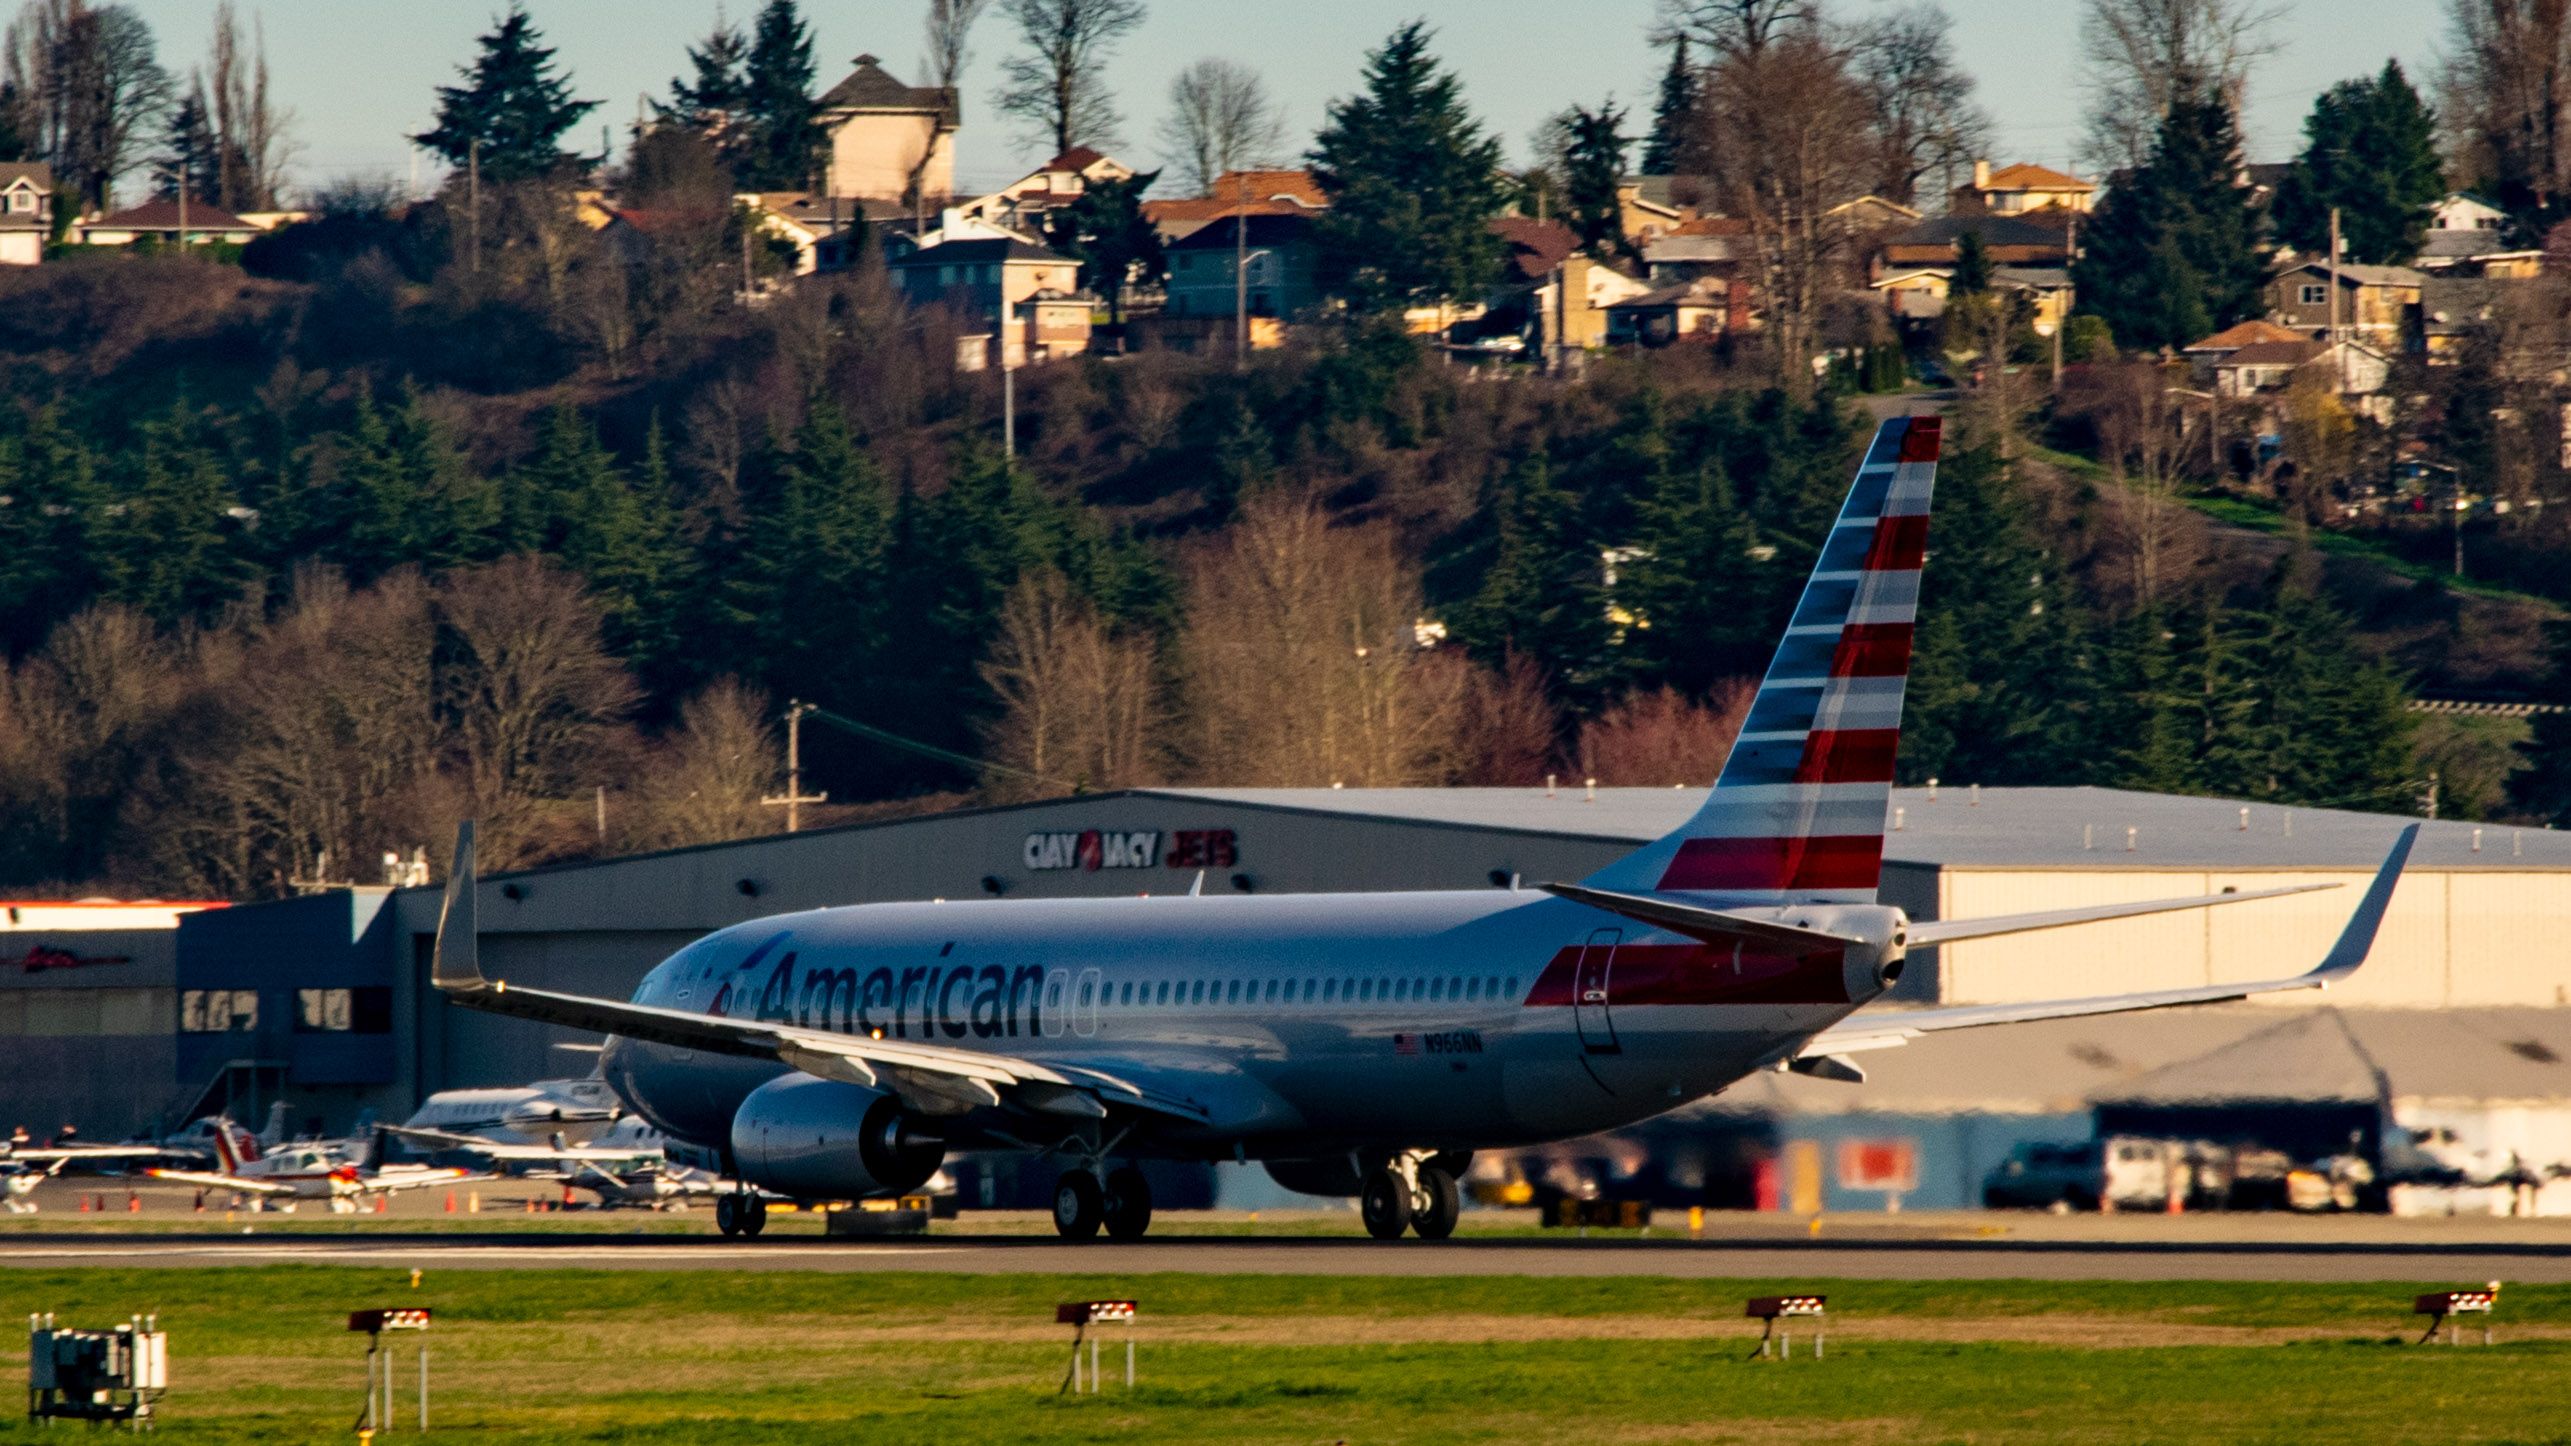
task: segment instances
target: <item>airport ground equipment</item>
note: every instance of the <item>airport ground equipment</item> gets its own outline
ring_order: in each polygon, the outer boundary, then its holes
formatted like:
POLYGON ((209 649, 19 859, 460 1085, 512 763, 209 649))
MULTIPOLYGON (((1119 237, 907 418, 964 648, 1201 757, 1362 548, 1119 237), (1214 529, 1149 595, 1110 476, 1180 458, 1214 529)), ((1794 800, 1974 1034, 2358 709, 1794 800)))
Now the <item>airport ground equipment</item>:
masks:
POLYGON ((2461 1330, 2448 1328, 2451 1317, 2466 1314, 2481 1314, 2483 1345, 2492 1345, 2491 1320, 2501 1288, 2501 1282, 2491 1280, 2485 1288, 2431 1292, 2417 1295, 2413 1314, 2431 1316, 2431 1322, 2420 1343, 2425 1344, 2435 1339, 2443 1330, 2450 1345, 2461 1343, 2461 1330))
POLYGON ((1088 1352, 1086 1391, 1096 1394, 1102 1387, 1098 1338, 1089 1331, 1093 1324, 1121 1322, 1126 1326, 1125 1383, 1129 1389, 1135 1384, 1135 1344, 1131 1328, 1138 1312, 1135 1300, 1102 1300, 1059 1304, 1056 1315, 1057 1323, 1073 1324, 1075 1328, 1069 1372, 1057 1394, 1079 1393, 1083 1390, 1082 1349, 1085 1342, 1088 1352))
POLYGON ((1826 1295, 1786 1295, 1750 1299, 1746 1304, 1745 1317, 1763 1320, 1765 1329, 1752 1359, 1768 1358, 1773 1344, 1780 1359, 1791 1359, 1791 1321, 1807 1318, 1813 1322, 1814 1343, 1813 1354, 1816 1360, 1823 1358, 1826 1345, 1826 1295), (1780 1322, 1786 1323, 1781 1331, 1780 1322))
POLYGON ((66 1419, 100 1423, 124 1423, 139 1431, 151 1427, 157 1402, 167 1389, 168 1357, 166 1334, 158 1329, 156 1316, 134 1316, 125 1325, 101 1331, 59 1328, 52 1313, 31 1314, 28 1383, 29 1421, 45 1424, 66 1419))
POLYGON ((425 1332, 429 1329, 432 1312, 424 1307, 361 1310, 349 1313, 348 1330, 367 1334, 369 1341, 367 1357, 367 1402, 360 1418, 360 1429, 370 1432, 394 1430, 394 1350, 382 1340, 386 1332, 405 1331, 422 1333, 417 1368, 418 1430, 429 1429, 429 1357, 425 1332))
POLYGON ((1556 1201, 1544 1217, 1544 1225, 1556 1228, 1577 1228, 1585 1234, 1589 1229, 1628 1229, 1648 1232, 1652 1223, 1652 1205, 1646 1200, 1600 1198, 1588 1199, 1566 1196, 1556 1201))
POLYGON ((933 1208, 932 1196, 915 1193, 891 1199, 862 1200, 828 1210, 825 1215, 825 1235, 833 1237, 867 1237, 901 1235, 921 1235, 929 1232, 933 1208))

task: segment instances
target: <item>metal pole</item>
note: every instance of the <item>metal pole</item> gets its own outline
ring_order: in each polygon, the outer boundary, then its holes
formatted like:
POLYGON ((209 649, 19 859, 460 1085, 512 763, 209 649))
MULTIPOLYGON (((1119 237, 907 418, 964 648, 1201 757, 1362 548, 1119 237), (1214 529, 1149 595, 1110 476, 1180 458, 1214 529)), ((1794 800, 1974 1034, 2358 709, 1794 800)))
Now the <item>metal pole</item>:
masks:
POLYGON ((1126 1384, 1130 1390, 1135 1385, 1135 1344, 1132 1334, 1132 1328, 1129 1320, 1129 1325, 1126 1350, 1126 1384))
POLYGON ((1103 1389, 1103 1377, 1100 1370, 1100 1344, 1098 1338, 1092 1337, 1090 1341, 1090 1373, 1091 1389, 1094 1394, 1103 1389))
POLYGON ((418 1429, 424 1433, 429 1427, 429 1413, 428 1348, 424 1337, 421 1344, 418 1366, 418 1386, 419 1402, 418 1429))
POLYGON ((1009 365, 1008 326, 1004 317, 1000 334, 1000 362, 1003 375, 1003 421, 1004 457, 1014 459, 1015 412, 1014 405, 1014 369, 1009 365))
POLYGON ((791 704, 788 715, 789 731, 788 755, 789 773, 789 793, 787 803, 788 830, 790 834, 798 831, 801 796, 801 779, 799 755, 800 722, 804 712, 804 705, 798 700, 791 704))
POLYGON ((470 242, 469 271, 478 274, 481 236, 478 181, 478 157, 479 141, 476 137, 468 142, 468 195, 470 242))
POLYGON ((1247 319, 1246 280, 1246 231, 1248 196, 1248 178, 1243 172, 1239 181, 1239 205, 1236 211, 1236 247, 1235 262, 1236 284, 1236 367, 1246 367, 1248 344, 1246 326, 1247 319))

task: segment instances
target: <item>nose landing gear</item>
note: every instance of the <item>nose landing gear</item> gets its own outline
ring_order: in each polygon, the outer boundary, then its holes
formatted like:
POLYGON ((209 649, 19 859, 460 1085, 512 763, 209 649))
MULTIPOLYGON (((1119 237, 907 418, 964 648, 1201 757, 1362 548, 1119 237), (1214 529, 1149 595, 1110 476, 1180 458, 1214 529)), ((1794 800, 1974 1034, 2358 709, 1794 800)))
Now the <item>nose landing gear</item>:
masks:
POLYGON ((1425 1240, 1442 1240, 1452 1235, 1460 1216, 1460 1190, 1455 1173, 1461 1164, 1442 1153, 1413 1151, 1403 1153, 1366 1173, 1360 1202, 1361 1217, 1369 1234, 1379 1240, 1398 1239, 1406 1230, 1425 1240))

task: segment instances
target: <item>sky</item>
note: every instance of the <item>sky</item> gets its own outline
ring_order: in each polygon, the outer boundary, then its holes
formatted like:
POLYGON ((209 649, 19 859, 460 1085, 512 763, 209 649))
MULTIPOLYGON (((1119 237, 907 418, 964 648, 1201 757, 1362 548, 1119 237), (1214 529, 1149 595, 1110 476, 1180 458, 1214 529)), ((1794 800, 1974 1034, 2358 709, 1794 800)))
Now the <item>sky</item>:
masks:
MULTIPOLYGON (((1110 75, 1126 113, 1125 144, 1107 149, 1140 167, 1162 160, 1154 138, 1170 76, 1198 57, 1225 56, 1262 70, 1298 146, 1321 124, 1328 102, 1355 89, 1366 52, 1403 20, 1420 15, 1438 29, 1437 52, 1460 74, 1473 109, 1518 158, 1542 118, 1572 103, 1613 98, 1647 117, 1660 62, 1646 41, 1654 0, 1150 0, 1148 19, 1115 56, 1110 75)), ((500 6, 467 0, 237 0, 244 13, 263 16, 276 96, 295 113, 293 181, 306 187, 353 174, 434 184, 437 166, 404 139, 429 127, 436 85, 448 83, 500 6)), ((2068 166, 2080 135, 2076 9, 2072 0, 1947 0, 1961 58, 1998 126, 1994 160, 2068 166)), ((2444 6, 2429 0, 2281 0, 2280 53, 2254 75, 2246 131, 2251 160, 2290 159, 2304 114, 2321 89, 2397 58, 2423 83, 2434 68, 2444 6)), ((531 0, 529 7, 582 97, 601 101, 578 144, 593 149, 601 122, 622 138, 644 93, 662 96, 685 67, 684 47, 711 28, 717 0, 531 0)), ((921 0, 806 0, 824 88, 845 75, 851 56, 870 51, 904 79, 919 79, 921 0)), ((994 190, 1045 159, 1045 148, 1017 133, 989 107, 1007 37, 995 16, 977 28, 957 152, 959 190, 994 190)), ((154 25, 166 64, 179 72, 201 62, 211 14, 204 0, 127 0, 154 25)), ((1835 0, 1840 14, 1857 19, 1903 0, 1835 0)), ((733 19, 747 18, 759 0, 728 0, 733 19)))

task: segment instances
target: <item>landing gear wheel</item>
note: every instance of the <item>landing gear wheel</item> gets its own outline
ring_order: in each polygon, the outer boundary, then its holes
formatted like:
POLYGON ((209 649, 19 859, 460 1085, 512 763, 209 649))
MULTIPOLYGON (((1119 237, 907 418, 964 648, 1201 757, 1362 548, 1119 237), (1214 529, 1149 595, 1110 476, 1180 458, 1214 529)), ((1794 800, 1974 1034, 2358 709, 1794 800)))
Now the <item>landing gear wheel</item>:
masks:
POLYGON ((1439 1168, 1424 1166, 1418 1170, 1411 1229, 1422 1240, 1444 1240, 1453 1233, 1460 1215, 1460 1190, 1454 1176, 1439 1168))
POLYGON ((739 1194, 726 1193, 718 1197, 715 1212, 718 1229, 723 1236, 730 1237, 740 1233, 739 1194))
POLYGON ((1149 1227, 1153 1202, 1149 1181, 1138 1169, 1128 1166, 1114 1170, 1106 1177, 1103 1222, 1106 1233, 1113 1239, 1127 1241, 1141 1238, 1149 1227))
POLYGON ((1400 1174, 1388 1167, 1378 1167, 1366 1173, 1361 1199, 1361 1215, 1368 1233, 1377 1240, 1397 1240, 1412 1222, 1411 1188, 1400 1174))
POLYGON ((754 1238, 761 1234, 767 1221, 768 1211, 764 1197, 754 1194, 744 1194, 737 1214, 742 1236, 754 1238))
POLYGON ((1104 1219, 1105 1198, 1096 1177, 1086 1170, 1065 1171, 1058 1181, 1053 1208, 1054 1221, 1059 1234, 1066 1240, 1088 1240, 1096 1235, 1104 1219))

